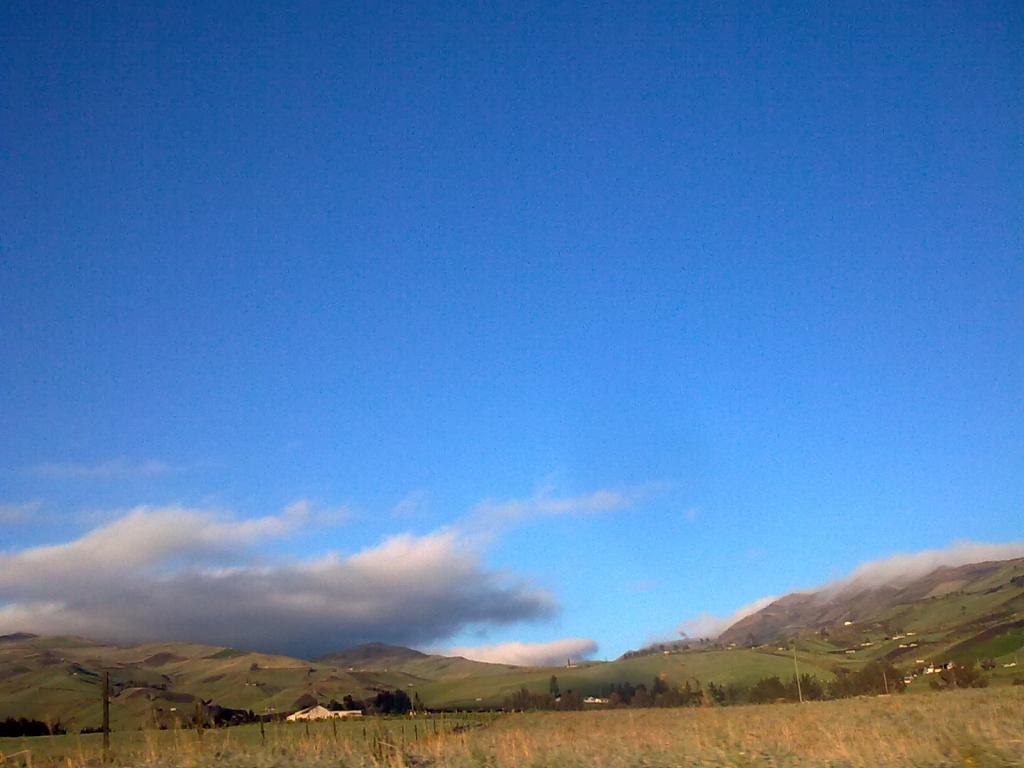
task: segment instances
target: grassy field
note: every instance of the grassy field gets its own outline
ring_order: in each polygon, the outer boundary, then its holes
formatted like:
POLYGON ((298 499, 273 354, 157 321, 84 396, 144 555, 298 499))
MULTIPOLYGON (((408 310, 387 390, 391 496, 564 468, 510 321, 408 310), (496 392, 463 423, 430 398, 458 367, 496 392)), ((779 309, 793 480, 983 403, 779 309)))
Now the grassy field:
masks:
MULTIPOLYGON (((137 731, 114 733, 110 763, 118 766, 191 767, 206 766, 406 766, 448 768, 519 768, 549 766, 605 766, 609 768, 691 766, 824 766, 855 768, 898 766, 963 766, 971 768, 1024 765, 1024 689, 1019 687, 814 703, 717 708, 521 714, 430 719, 371 719, 333 724, 273 724, 262 738, 258 725, 204 732, 201 738, 193 731, 137 731)), ((101 764, 100 736, 69 736, 0 740, 5 765, 81 767, 101 764)))
MULTIPOLYGON (((421 741, 483 727, 497 719, 494 714, 475 713, 471 714, 411 718, 383 717, 304 723, 273 722, 265 724, 262 730, 258 724, 198 731, 190 729, 112 731, 109 762, 116 765, 193 765, 232 759, 275 763, 288 756, 340 754, 380 758, 383 751, 408 749, 421 741)), ((67 766, 91 765, 102 763, 102 734, 92 733, 24 738, 0 738, 0 765, 12 764, 67 766)))
MULTIPOLYGON (((733 683, 748 686, 763 677, 774 675, 789 676, 793 674, 793 661, 788 652, 777 653, 774 649, 755 651, 743 649, 649 655, 612 662, 585 662, 574 668, 516 668, 482 677, 467 677, 463 679, 447 679, 420 684, 419 690, 424 700, 433 706, 470 708, 483 705, 500 706, 506 697, 524 687, 535 693, 547 692, 551 676, 556 674, 561 689, 576 691, 583 695, 607 695, 610 684, 625 681, 650 685, 655 677, 661 677, 674 685, 680 685, 687 681, 715 682, 721 684, 733 683)), ((800 653, 801 671, 829 678, 831 673, 826 665, 834 662, 823 657, 800 653)))

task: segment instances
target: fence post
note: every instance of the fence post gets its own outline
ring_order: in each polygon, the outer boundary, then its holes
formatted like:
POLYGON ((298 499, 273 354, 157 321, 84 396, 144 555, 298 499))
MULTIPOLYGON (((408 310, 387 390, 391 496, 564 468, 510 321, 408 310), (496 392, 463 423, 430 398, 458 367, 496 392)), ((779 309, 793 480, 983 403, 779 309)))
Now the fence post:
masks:
POLYGON ((104 763, 108 760, 109 755, 110 739, 109 708, 110 681, 109 670, 104 673, 102 688, 102 732, 103 736, 102 745, 104 763))

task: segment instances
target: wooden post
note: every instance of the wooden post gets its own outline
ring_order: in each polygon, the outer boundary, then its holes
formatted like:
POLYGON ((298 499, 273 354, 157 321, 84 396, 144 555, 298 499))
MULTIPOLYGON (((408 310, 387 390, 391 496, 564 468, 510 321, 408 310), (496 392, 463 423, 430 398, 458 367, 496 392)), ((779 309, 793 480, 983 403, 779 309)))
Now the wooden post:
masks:
POLYGON ((265 745, 266 741, 265 731, 264 726, 264 718, 261 714, 259 717, 261 744, 265 745))
POLYGON ((803 704, 802 690, 796 654, 795 641, 792 647, 795 676, 797 686, 799 702, 803 704))
POLYGON ((202 744, 203 730, 205 718, 205 714, 202 700, 197 697, 196 702, 194 718, 194 726, 196 730, 197 747, 201 753, 202 750, 202 744))
POLYGON ((102 688, 102 730, 103 738, 102 742, 103 756, 105 762, 108 758, 110 743, 110 735, 109 712, 110 679, 109 672, 104 672, 102 688))
POLYGON ((882 672, 884 688, 886 695, 890 694, 887 681, 887 675, 883 666, 882 672))
POLYGON ((331 719, 332 725, 332 729, 334 738, 337 739, 337 717, 333 715, 331 719))

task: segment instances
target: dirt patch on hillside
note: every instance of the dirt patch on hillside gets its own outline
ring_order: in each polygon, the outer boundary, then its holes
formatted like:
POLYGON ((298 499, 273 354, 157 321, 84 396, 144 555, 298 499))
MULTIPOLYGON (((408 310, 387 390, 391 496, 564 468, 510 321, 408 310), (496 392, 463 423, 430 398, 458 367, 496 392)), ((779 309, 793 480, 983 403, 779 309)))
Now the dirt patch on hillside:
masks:
POLYGON ((0 670, 0 681, 9 679, 33 670, 29 667, 20 665, 14 665, 0 670))
POLYGON ((141 662, 145 666, 161 666, 165 664, 186 661, 186 659, 169 652, 161 652, 152 655, 141 662))
POLYGON ((187 703, 195 700, 195 696, 192 694, 180 692, 167 691, 160 694, 160 698, 166 701, 176 703, 187 703))

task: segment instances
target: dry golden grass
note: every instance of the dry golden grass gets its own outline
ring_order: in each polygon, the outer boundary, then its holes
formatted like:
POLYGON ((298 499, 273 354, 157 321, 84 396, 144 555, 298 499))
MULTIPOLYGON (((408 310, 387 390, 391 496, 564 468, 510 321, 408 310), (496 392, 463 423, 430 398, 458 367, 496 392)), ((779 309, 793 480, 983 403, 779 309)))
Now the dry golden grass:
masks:
POLYGON ((815 703, 687 710, 652 710, 530 715, 504 719, 490 728, 469 734, 453 748, 442 743, 424 754, 435 764, 455 767, 483 765, 505 768, 528 766, 789 766, 946 766, 995 766, 1024 765, 1024 691, 1008 689, 815 703))
MULTIPOLYGON (((160 768, 199 768, 203 766, 245 766, 253 768, 370 766, 396 768, 517 768, 605 766, 609 768, 691 766, 842 766, 850 768, 883 768, 887 766, 962 766, 969 768, 1024 765, 1024 688, 810 703, 723 708, 519 714, 481 721, 475 726, 451 733, 454 722, 449 721, 436 733, 432 721, 370 721, 333 731, 330 724, 317 724, 307 734, 303 726, 278 726, 268 729, 265 744, 252 726, 205 733, 199 740, 194 732, 151 732, 116 741, 111 760, 115 765, 160 768)), ((71 736, 54 738, 34 749, 33 768, 48 764, 76 768, 100 763, 97 740, 71 736)), ((31 739, 0 745, 9 753, 31 739)), ((25 755, 11 759, 6 765, 24 765, 25 755)))

